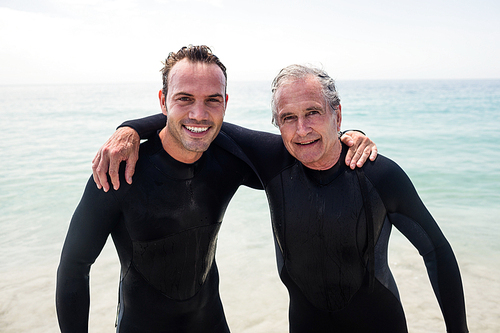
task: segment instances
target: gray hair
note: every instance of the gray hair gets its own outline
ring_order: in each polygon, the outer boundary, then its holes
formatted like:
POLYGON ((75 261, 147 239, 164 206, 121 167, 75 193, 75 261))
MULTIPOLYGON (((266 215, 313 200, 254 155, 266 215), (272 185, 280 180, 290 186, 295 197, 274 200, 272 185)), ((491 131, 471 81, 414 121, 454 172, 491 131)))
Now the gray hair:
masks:
POLYGON ((278 126, 277 93, 280 87, 291 81, 304 78, 308 76, 312 76, 316 78, 321 85, 322 89, 322 94, 331 112, 333 112, 340 104, 340 99, 336 89, 335 82, 324 70, 308 65, 299 65, 295 64, 283 68, 274 79, 272 83, 272 98, 271 102, 272 114, 272 123, 276 126, 278 126))

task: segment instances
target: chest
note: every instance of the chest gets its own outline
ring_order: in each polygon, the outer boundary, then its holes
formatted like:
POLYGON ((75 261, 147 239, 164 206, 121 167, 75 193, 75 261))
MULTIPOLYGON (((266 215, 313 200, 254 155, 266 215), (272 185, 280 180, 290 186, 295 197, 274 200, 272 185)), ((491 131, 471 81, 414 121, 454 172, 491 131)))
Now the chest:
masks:
POLYGON ((187 230, 219 224, 222 220, 229 202, 242 181, 241 177, 218 165, 207 167, 197 173, 194 177, 187 179, 178 179, 170 177, 157 168, 154 164, 144 164, 136 171, 137 175, 132 188, 123 200, 123 220, 132 239, 138 241, 146 241, 164 238, 187 230))
MULTIPOLYGON (((279 178, 274 179, 268 188, 267 192, 271 207, 271 213, 275 235, 284 255, 298 257, 304 256, 307 261, 311 260, 310 256, 319 253, 327 254, 326 258, 349 258, 363 261, 363 257, 367 246, 367 226, 365 210, 363 206, 363 197, 356 172, 347 171, 340 174, 329 183, 320 185, 308 176, 298 168, 291 168, 281 174, 279 178)), ((379 233, 385 217, 385 210, 382 202, 376 191, 368 182, 368 196, 371 202, 375 236, 379 233)))

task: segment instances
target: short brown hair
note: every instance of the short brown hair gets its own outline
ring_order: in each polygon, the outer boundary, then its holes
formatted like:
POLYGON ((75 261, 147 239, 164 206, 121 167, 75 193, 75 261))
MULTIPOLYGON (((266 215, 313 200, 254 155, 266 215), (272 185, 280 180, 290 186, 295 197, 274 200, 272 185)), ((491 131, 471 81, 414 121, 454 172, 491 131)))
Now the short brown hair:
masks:
POLYGON ((163 81, 163 86, 162 91, 165 96, 167 95, 168 87, 168 77, 169 73, 175 64, 185 58, 193 62, 199 62, 209 64, 215 64, 219 66, 223 73, 226 81, 225 85, 227 86, 227 77, 226 68, 219 59, 216 55, 214 55, 209 47, 205 45, 201 45, 197 46, 190 45, 182 47, 179 51, 175 52, 170 52, 164 63, 164 67, 161 69, 163 81))

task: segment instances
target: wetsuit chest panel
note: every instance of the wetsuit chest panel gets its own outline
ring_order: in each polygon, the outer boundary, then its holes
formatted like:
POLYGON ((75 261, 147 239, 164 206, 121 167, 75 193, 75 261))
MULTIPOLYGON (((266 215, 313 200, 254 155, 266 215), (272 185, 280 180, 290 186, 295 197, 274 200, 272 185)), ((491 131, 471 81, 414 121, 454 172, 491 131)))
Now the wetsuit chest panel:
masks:
POLYGON ((241 175, 229 172, 227 168, 221 168, 212 156, 206 156, 207 161, 194 177, 186 179, 178 179, 167 176, 152 163, 144 163, 138 167, 139 176, 136 183, 134 179, 133 186, 123 201, 124 221, 132 239, 138 241, 148 241, 161 239, 186 230, 220 223, 230 200, 242 181, 241 175))
POLYGON ((132 263, 135 269, 156 289, 171 299, 184 300, 194 296, 201 288, 211 270, 214 260, 217 236, 225 210, 231 198, 244 179, 242 175, 231 169, 238 170, 241 162, 224 151, 216 148, 207 150, 199 161, 190 165, 180 164, 169 156, 161 149, 155 150, 147 146, 137 165, 135 180, 132 185, 122 197, 123 222, 132 243, 132 263))
MULTIPOLYGON (((283 207, 281 212, 274 211, 275 232, 282 248, 287 272, 309 301, 317 307, 326 311, 334 311, 345 307, 356 291, 361 287, 366 271, 366 226, 363 202, 355 172, 347 171, 343 172, 329 184, 319 185, 304 174, 301 164, 298 164, 286 170, 272 182, 282 189, 284 200, 277 207, 283 207)), ((380 210, 376 209, 377 220, 376 235, 380 232, 385 212, 380 210)), ((278 198, 271 189, 276 185, 271 184, 267 194, 271 198, 278 198)), ((380 199, 371 191, 375 201, 381 203, 380 199)))

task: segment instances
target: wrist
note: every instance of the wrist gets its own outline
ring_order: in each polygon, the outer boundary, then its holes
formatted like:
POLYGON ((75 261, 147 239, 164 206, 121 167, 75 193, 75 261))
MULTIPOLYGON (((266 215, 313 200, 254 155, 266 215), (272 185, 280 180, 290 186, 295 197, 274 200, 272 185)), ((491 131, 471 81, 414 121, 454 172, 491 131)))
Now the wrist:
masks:
POLYGON ((349 130, 341 131, 341 135, 340 135, 341 137, 348 132, 353 131, 358 132, 366 136, 366 135, 363 131, 356 129, 347 129, 349 130))

